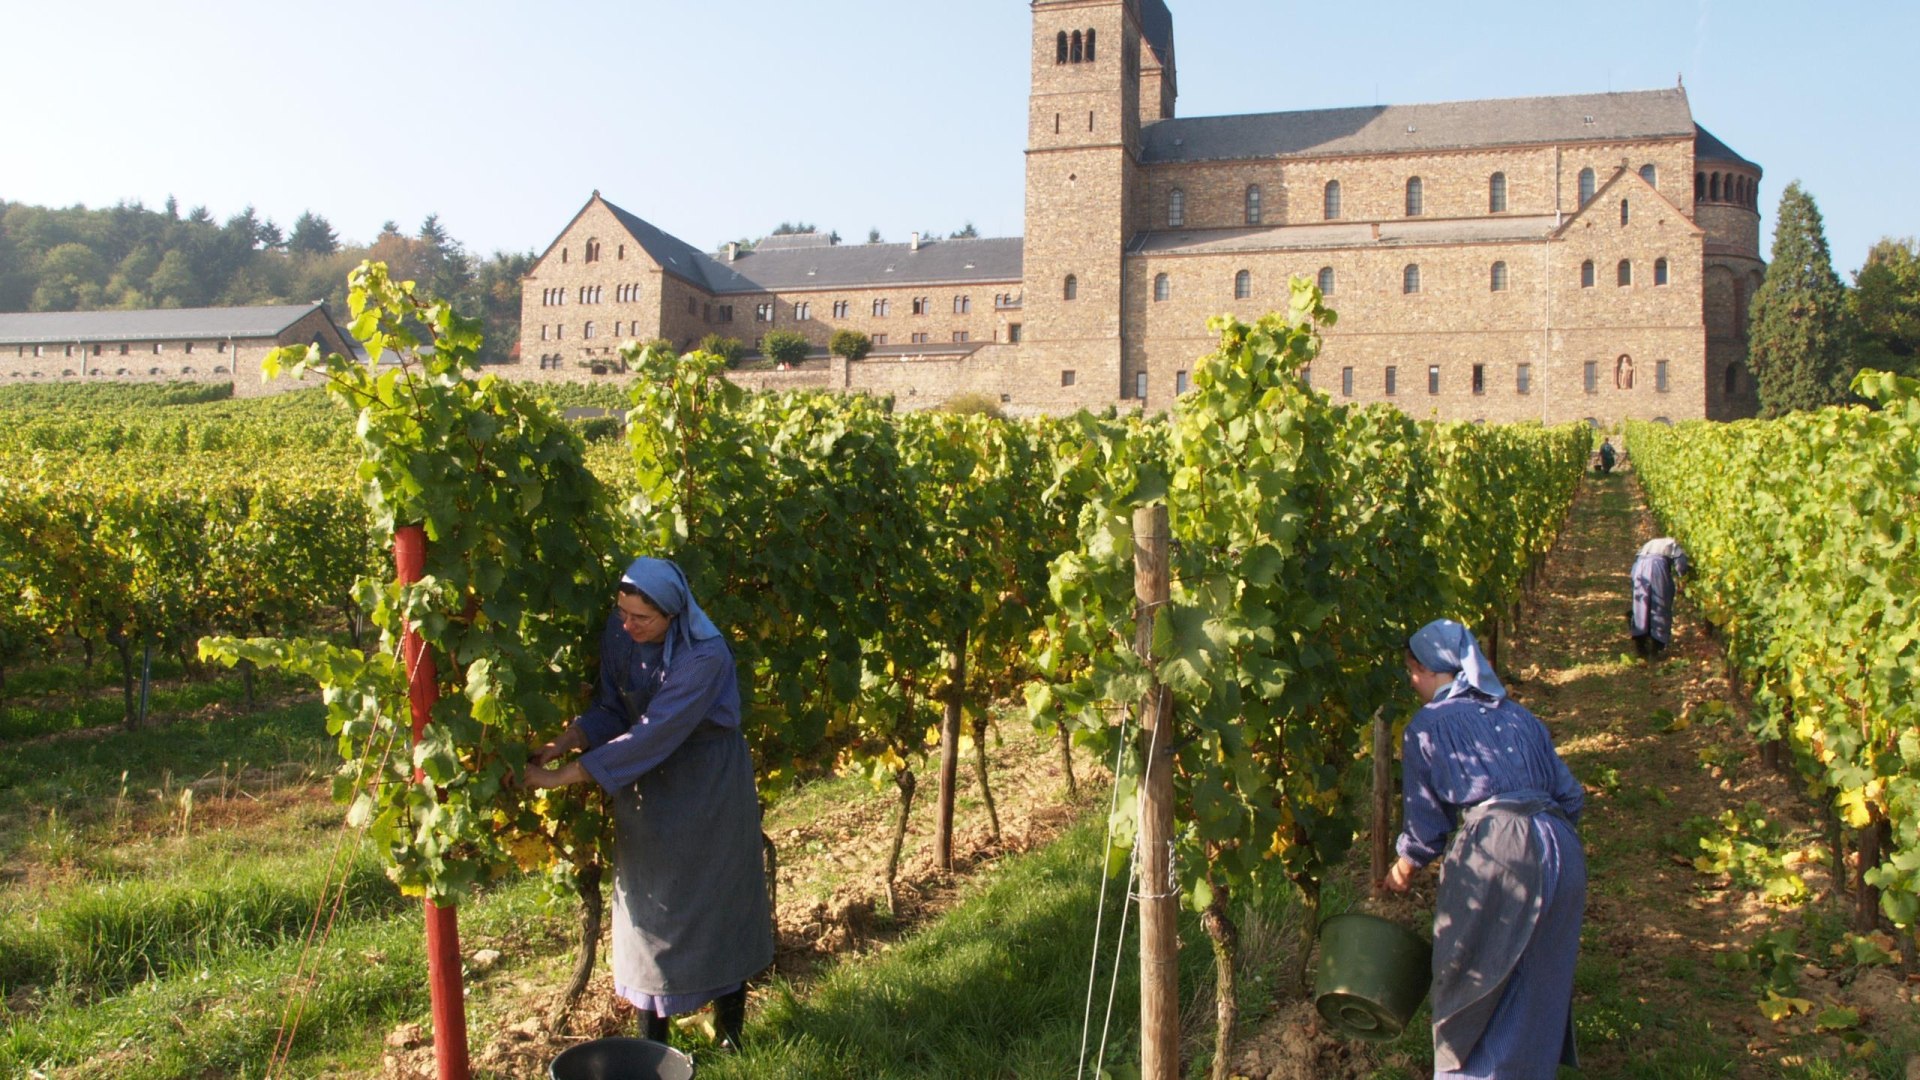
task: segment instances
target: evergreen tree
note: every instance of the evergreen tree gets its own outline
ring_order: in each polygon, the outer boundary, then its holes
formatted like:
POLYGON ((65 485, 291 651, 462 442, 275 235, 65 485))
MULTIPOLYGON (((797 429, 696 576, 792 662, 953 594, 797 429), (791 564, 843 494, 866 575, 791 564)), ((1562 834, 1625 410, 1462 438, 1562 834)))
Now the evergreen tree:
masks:
POLYGON ((1853 371, 1852 354, 1854 335, 1845 290, 1834 271, 1820 213, 1811 196, 1795 181, 1783 191, 1776 220, 1776 233, 1767 274, 1751 305, 1749 332, 1749 365, 1755 376, 1763 414, 1773 417, 1793 410, 1809 410, 1846 401, 1853 371))
POLYGON ((952 239, 971 239, 978 238, 979 234, 976 227, 971 221, 967 221, 964 225, 962 229, 952 234, 952 239))
POLYGON ((1850 294, 1861 337, 1859 355, 1861 366, 1920 378, 1920 246, 1914 238, 1896 239, 1887 237, 1872 246, 1865 265, 1855 274, 1855 288, 1850 294))
POLYGON ((323 217, 307 211, 296 220, 288 245, 288 251, 295 254, 322 255, 331 255, 339 250, 339 241, 329 222, 323 217))

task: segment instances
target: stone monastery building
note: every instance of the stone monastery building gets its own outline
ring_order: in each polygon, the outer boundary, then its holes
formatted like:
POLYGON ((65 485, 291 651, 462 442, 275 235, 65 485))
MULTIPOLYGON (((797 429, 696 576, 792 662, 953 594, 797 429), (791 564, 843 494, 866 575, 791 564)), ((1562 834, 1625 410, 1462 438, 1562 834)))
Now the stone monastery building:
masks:
POLYGON ((753 344, 772 329, 804 333, 818 356, 794 371, 741 374, 747 384, 891 392, 905 408, 936 406, 959 392, 987 393, 1013 414, 1110 406, 1164 409, 1214 342, 1204 321, 1222 312, 1248 319, 1286 306, 1290 276, 1314 279, 1340 317, 1309 377, 1336 401, 1391 401, 1416 416, 1489 421, 1729 418, 1751 414, 1757 404, 1746 365, 1746 306, 1759 284, 1759 169, 1695 123, 1684 89, 1179 119, 1172 15, 1163 0, 1033 0, 1024 237, 842 246, 823 236, 770 237, 751 250, 707 255, 594 193, 524 280, 520 364, 526 379, 576 379, 616 370, 621 341, 665 337, 684 349, 713 331, 753 344), (824 356, 831 333, 845 327, 871 334, 877 348, 858 363, 824 356))

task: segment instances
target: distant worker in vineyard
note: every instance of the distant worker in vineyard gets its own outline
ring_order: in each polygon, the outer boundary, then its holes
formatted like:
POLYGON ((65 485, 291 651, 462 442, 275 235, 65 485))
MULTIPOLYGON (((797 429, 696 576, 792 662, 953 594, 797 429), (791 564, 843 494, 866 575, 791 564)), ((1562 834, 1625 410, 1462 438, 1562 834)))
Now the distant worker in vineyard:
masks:
POLYGON ((1599 471, 1603 474, 1610 473, 1616 461, 1616 453, 1609 438, 1603 440, 1598 452, 1598 463, 1599 471))
POLYGON ((1631 589, 1630 632, 1639 656, 1657 661, 1672 641, 1672 613, 1679 579, 1690 571, 1690 560, 1681 545, 1672 538, 1662 537, 1647 542, 1639 551, 1631 570, 1631 589))
POLYGON ((617 992, 640 1010, 647 1038, 668 1042, 670 1017, 714 1003, 717 1026, 726 1045, 738 1047, 745 1006, 745 981, 771 964, 774 946, 763 867, 761 817, 750 754, 741 729, 741 701, 734 657, 724 637, 695 602, 681 568, 667 560, 640 557, 626 569, 602 638, 600 683, 591 707, 535 754, 526 781, 536 789, 596 781, 612 801, 617 835, 611 963, 617 992), (564 766, 549 767, 573 750, 584 752, 564 766))
POLYGON ((1410 722, 1403 739, 1404 830, 1396 844, 1399 856, 1383 884, 1394 892, 1406 892, 1417 870, 1443 856, 1434 926, 1432 1003, 1435 1080, 1551 1080, 1559 1064, 1575 1065, 1572 1007, 1573 980, 1586 895, 1586 863, 1576 827, 1585 794, 1554 748, 1549 732, 1531 712, 1511 700, 1465 625, 1438 619, 1409 638, 1405 660, 1410 683, 1425 705, 1410 722))

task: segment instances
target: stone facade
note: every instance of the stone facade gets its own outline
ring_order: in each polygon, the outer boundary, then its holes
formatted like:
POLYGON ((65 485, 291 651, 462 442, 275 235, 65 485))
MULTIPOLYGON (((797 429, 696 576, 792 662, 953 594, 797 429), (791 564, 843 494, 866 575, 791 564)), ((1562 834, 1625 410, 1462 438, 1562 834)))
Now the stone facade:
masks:
POLYGON ((261 361, 274 349, 293 344, 316 344, 327 351, 353 355, 359 351, 332 319, 323 304, 252 308, 16 314, 0 316, 0 384, 116 381, 230 383, 236 396, 253 397, 299 388, 301 381, 286 376, 268 383, 261 375, 261 361))
POLYGON ((525 284, 520 369, 528 378, 576 378, 606 366, 618 340, 664 337, 682 349, 715 331, 754 345, 767 330, 799 330, 819 352, 841 327, 884 338, 886 348, 860 363, 819 360, 792 372, 742 373, 743 383, 891 393, 903 407, 933 406, 960 392, 987 393, 1012 414, 1106 407, 1166 408, 1212 341, 1204 322, 1222 312, 1249 319, 1285 306, 1290 276, 1324 281, 1339 317, 1311 378, 1337 400, 1391 402, 1417 415, 1490 421, 1727 418, 1751 414, 1756 404, 1745 364, 1745 312, 1759 281, 1759 170, 1695 124, 1683 90, 1178 119, 1171 15, 1164 0, 1032 0, 1025 234, 1010 260, 1001 240, 844 246, 809 237, 752 253, 703 254, 595 195, 534 267, 525 284))

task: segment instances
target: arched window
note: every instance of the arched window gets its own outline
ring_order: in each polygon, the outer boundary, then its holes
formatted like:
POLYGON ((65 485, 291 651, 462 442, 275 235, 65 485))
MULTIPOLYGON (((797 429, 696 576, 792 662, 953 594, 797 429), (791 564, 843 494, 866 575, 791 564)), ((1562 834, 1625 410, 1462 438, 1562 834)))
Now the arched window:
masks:
POLYGON ((1068 62, 1069 52, 1069 40, 1066 31, 1062 30, 1058 33, 1056 41, 1056 64, 1064 64, 1068 62))
POLYGON ((1617 266, 1617 285, 1623 287, 1632 285, 1632 265, 1629 259, 1621 259, 1617 266))
POLYGON ((1595 264, 1590 260, 1586 260, 1581 267, 1581 287, 1590 288, 1595 285, 1595 264))
POLYGON ((1085 62, 1092 63, 1095 59, 1095 30, 1090 28, 1086 31, 1084 57, 1085 62))
POLYGON ((1405 190, 1405 211, 1407 216, 1420 216, 1423 212, 1423 187, 1421 179, 1417 176, 1407 179, 1405 190))
POLYGON ((1737 362, 1730 362, 1726 367, 1724 373, 1724 394, 1733 395, 1738 391, 1739 379, 1739 366, 1737 362))
POLYGON ((1648 185, 1657 187, 1657 173, 1656 166, 1652 163, 1646 163, 1639 169, 1639 174, 1648 185))
POLYGON ((584 338, 590 339, 595 336, 595 325, 591 320, 584 323, 583 334, 584 338))
POLYGON ((1496 172, 1489 178, 1489 212, 1500 213, 1507 211, 1507 181, 1503 172, 1496 172))
POLYGON ((1247 225, 1257 225, 1261 223, 1262 208, 1261 203, 1262 195, 1260 185, 1249 185, 1246 190, 1245 197, 1245 220, 1247 225))
POLYGON ((1709 179, 1709 201, 1717 202, 1721 200, 1721 176, 1717 173, 1712 173, 1709 179))
POLYGON ((1628 225, 1630 220, 1630 204, 1628 199, 1622 199, 1620 203, 1620 224, 1623 226, 1628 225))
POLYGON ((1323 199, 1323 219, 1328 220, 1335 220, 1341 217, 1341 188, 1338 180, 1330 180, 1325 184, 1323 199))
POLYGON ((1170 280, 1168 275, 1163 272, 1155 276, 1153 287, 1153 297, 1156 302, 1164 302, 1170 298, 1170 280))
POLYGON ((1507 264, 1503 261, 1496 261, 1492 264, 1490 276, 1490 290, 1495 292, 1506 291, 1508 287, 1508 271, 1507 264))
POLYGON ((1319 269, 1317 283, 1321 293, 1325 296, 1332 295, 1335 291, 1335 273, 1331 265, 1319 269))
POLYGON ((1077 276, 1069 274, 1064 280, 1063 295, 1063 299, 1069 301, 1077 300, 1077 276))
POLYGON ((596 239, 591 239, 586 243, 585 254, 585 262, 594 262, 599 260, 600 248, 600 242, 596 239))
POLYGON ((1669 284, 1669 264, 1667 258, 1661 257, 1656 260, 1654 267, 1654 283, 1657 287, 1669 284))
POLYGON ((1420 272, 1418 264, 1407 264, 1403 270, 1403 294, 1414 294, 1420 292, 1420 272))
POLYGON ((1071 36, 1070 63, 1082 63, 1083 55, 1083 43, 1081 31, 1075 30, 1071 36))
POLYGON ((1184 191, 1179 188, 1174 188, 1169 192, 1168 201, 1168 225, 1175 228, 1182 227, 1184 223, 1184 191))
POLYGON ((1704 199, 1706 194, 1706 178, 1704 172, 1696 172, 1695 181, 1695 197, 1696 201, 1700 201, 1704 199))
POLYGON ((1234 294, 1236 299, 1248 299, 1251 295, 1251 276, 1249 271, 1244 269, 1237 272, 1234 283, 1234 294))
POLYGON ((1623 354, 1617 358, 1615 367, 1614 380, 1617 389, 1626 390, 1631 390, 1633 386, 1633 361, 1629 355, 1623 354))
POLYGON ((569 253, 568 249, 563 247, 562 252, 562 259, 563 265, 569 261, 569 253))
POLYGON ((1594 171, 1591 167, 1582 169, 1578 176, 1578 206, 1583 207, 1589 203, 1594 197, 1596 190, 1594 171))

